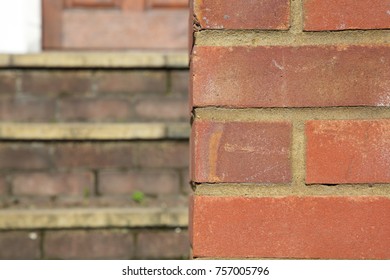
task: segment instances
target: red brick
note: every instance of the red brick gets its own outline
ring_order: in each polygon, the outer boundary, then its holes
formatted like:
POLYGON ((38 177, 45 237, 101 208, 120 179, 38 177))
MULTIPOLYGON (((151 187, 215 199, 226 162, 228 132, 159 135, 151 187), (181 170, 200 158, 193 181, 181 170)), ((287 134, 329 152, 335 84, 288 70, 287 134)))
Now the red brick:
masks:
POLYGON ((13 176, 13 194, 16 195, 43 196, 70 195, 84 196, 85 190, 92 194, 94 186, 94 179, 93 174, 89 172, 71 173, 32 173, 18 174, 13 176))
POLYGON ((133 11, 109 10, 86 10, 75 9, 71 10, 64 10, 62 18, 62 40, 61 44, 64 49, 103 49, 107 50, 112 49, 120 50, 129 49, 160 49, 185 50, 187 47, 188 32, 186 24, 180 24, 188 21, 188 12, 184 9, 155 9, 137 12, 133 11), (99 36, 96 36, 96 30, 99 30, 99 36))
POLYGON ((253 182, 276 183, 286 183, 291 181, 290 152, 292 125, 287 122, 224 122, 204 121, 196 120, 193 125, 192 130, 192 143, 191 179, 196 182, 253 182))
POLYGON ((59 168, 129 168, 133 167, 135 146, 127 143, 68 143, 55 145, 53 158, 55 159, 54 165, 59 168))
POLYGON ((124 121, 129 119, 130 113, 130 109, 127 100, 121 99, 97 99, 94 98, 90 99, 64 99, 59 102, 58 114, 61 121, 124 121))
POLYGON ((22 74, 22 91, 27 93, 36 94, 40 94, 44 96, 52 94, 56 95, 61 94, 66 94, 85 93, 91 91, 91 80, 90 73, 85 71, 75 71, 27 71, 22 74))
POLYGON ((156 195, 161 194, 171 194, 178 193, 179 189, 179 177, 176 172, 167 170, 135 170, 133 171, 123 172, 113 171, 101 172, 99 176, 99 193, 104 195, 117 194, 130 194, 136 191, 141 191, 147 194, 152 194, 156 195))
POLYGON ((150 167, 173 168, 183 168, 188 167, 189 163, 189 146, 188 142, 182 141, 174 142, 156 142, 142 143, 139 148, 138 155, 139 167, 150 167))
POLYGON ((55 117, 55 103, 53 100, 37 99, 12 99, 6 98, 4 99, 0 99, 0 121, 23 121, 25 122, 30 121, 38 122, 36 121, 52 121, 55 117))
POLYGON ((188 259, 190 249, 189 246, 188 233, 185 231, 181 231, 179 228, 178 230, 156 231, 146 231, 139 233, 137 240, 137 244, 136 257, 138 259, 188 259))
POLYGON ((360 259, 390 259, 390 199, 386 197, 281 197, 277 198, 263 197, 252 198, 238 197, 205 197, 195 196, 194 201, 192 223, 193 253, 195 257, 241 258, 247 257, 260 258, 360 259))
POLYGON ((150 121, 150 120, 157 121, 188 121, 189 123, 190 115, 188 108, 188 100, 180 98, 181 99, 166 98, 156 97, 154 98, 144 98, 136 102, 135 109, 136 117, 141 120, 150 121))
POLYGON ((45 234, 44 247, 44 256, 48 259, 63 259, 67 260, 72 259, 128 259, 133 257, 134 240, 132 235, 126 231, 103 231, 97 230, 91 231, 71 230, 69 231, 50 231, 45 234))
POLYGON ((0 259, 5 260, 31 260, 40 259, 41 255, 40 248, 40 237, 39 233, 34 232, 18 231, 11 231, 1 232, 0 230, 0 259))
POLYGON ((390 28, 390 1, 386 0, 357 1, 355 0, 332 0, 328 1, 314 0, 304 0, 304 29, 310 31, 335 30, 362 29, 381 29, 390 28))
POLYGON ((171 76, 171 90, 173 94, 179 94, 183 96, 187 97, 188 93, 189 81, 189 74, 188 70, 184 70, 186 71, 172 71, 171 76))
POLYGON ((192 62, 193 81, 192 92, 194 106, 264 107, 301 107, 324 106, 390 106, 390 101, 388 75, 390 71, 390 46, 313 46, 293 47, 281 46, 261 47, 197 47, 192 62))
POLYGON ((100 72, 96 75, 97 83, 97 91, 104 93, 165 93, 167 89, 167 75, 165 71, 114 71, 106 72, 100 72))
POLYGON ((42 169, 46 169, 51 167, 52 163, 49 149, 45 145, 33 143, 29 142, 31 143, 25 144, 20 144, 0 143, 0 169, 17 169, 21 170, 42 169))
POLYGON ((16 92, 16 73, 11 71, 8 71, 0 70, 0 94, 11 94, 16 92))
POLYGON ((261 1, 255 0, 249 0, 244 3, 242 1, 230 0, 195 0, 194 5, 195 16, 199 23, 202 29, 270 29, 285 30, 289 28, 289 9, 290 5, 288 0, 265 0, 261 1))
POLYGON ((310 121, 306 123, 306 136, 307 140, 306 161, 306 182, 310 184, 313 183, 327 183, 331 184, 344 183, 390 183, 390 120, 336 120, 322 121, 310 121))

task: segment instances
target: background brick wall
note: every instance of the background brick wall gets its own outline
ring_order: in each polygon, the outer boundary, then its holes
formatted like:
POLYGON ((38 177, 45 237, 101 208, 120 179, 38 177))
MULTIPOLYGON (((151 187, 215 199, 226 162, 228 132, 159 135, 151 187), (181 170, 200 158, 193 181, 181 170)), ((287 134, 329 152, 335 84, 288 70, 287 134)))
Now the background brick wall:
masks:
POLYGON ((248 1, 245 5, 236 1, 219 1, 193 0, 192 4, 194 37, 191 55, 191 82, 190 102, 194 117, 191 138, 191 179, 196 189, 191 202, 191 240, 194 258, 286 258, 355 259, 388 259, 390 250, 390 144, 389 140, 390 60, 390 1, 318 1, 314 0, 248 1))
MULTIPOLYGON (((30 214, 24 214, 23 219, 35 214, 35 210, 50 212, 63 209, 77 213, 85 210, 98 213, 110 212, 114 209, 140 209, 139 218, 143 217, 142 211, 149 209, 158 209, 163 212, 172 209, 186 209, 190 189, 188 171, 188 137, 187 86, 188 72, 186 65, 171 67, 150 67, 146 64, 140 68, 128 67, 118 69, 114 67, 43 67, 34 65, 26 67, 7 66, 0 69, 0 250, 0 259, 176 259, 188 258, 189 250, 186 222, 163 225, 145 216, 146 226, 133 227, 130 219, 127 226, 106 223, 90 228, 75 226, 57 227, 33 225, 16 227, 7 215, 30 209, 30 214), (130 139, 113 136, 109 132, 116 132, 118 124, 131 131, 131 124, 136 124, 135 132, 159 126, 179 128, 156 138, 140 137, 130 139), (106 141, 89 136, 89 124, 101 130, 103 124, 108 129, 106 141), (8 138, 5 123, 9 127, 24 123, 24 128, 15 128, 17 133, 27 133, 27 139, 8 138), (50 138, 56 130, 62 130, 63 126, 76 124, 75 130, 65 138, 58 137, 50 138), (33 126, 37 127, 38 138, 28 136, 33 126), (141 198, 133 197, 136 192, 141 193, 141 198), (46 140, 40 139, 40 134, 48 136, 46 140), (41 130, 43 126, 49 126, 45 133, 41 130)), ((92 219, 79 217, 80 222, 92 219)), ((37 56, 45 58, 45 53, 37 56)), ((60 61, 52 57, 53 62, 60 61)))

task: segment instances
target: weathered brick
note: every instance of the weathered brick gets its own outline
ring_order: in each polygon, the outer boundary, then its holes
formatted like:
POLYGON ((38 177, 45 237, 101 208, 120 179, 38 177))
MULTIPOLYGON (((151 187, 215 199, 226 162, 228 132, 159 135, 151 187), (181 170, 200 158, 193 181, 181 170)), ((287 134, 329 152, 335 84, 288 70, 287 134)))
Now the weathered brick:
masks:
POLYGON ((69 195, 74 195, 83 196, 85 192, 92 193, 94 186, 94 179, 93 174, 89 172, 67 173, 44 173, 31 173, 17 174, 13 176, 12 185, 12 190, 14 195, 44 196, 69 195))
POLYGON ((193 253, 195 257, 241 258, 246 257, 260 258, 359 259, 388 259, 390 255, 390 220, 390 199, 386 197, 283 197, 276 198, 264 197, 247 198, 243 197, 218 197, 197 196, 193 197, 192 227, 192 237, 193 253))
POLYGON ((17 260, 15 259, 24 260, 31 260, 40 259, 41 254, 40 249, 40 234, 36 232, 16 231, 11 231, 1 232, 0 230, 0 259, 5 260, 17 260))
POLYGON ((11 71, 8 71, 0 70, 0 94, 11 94, 16 92, 16 73, 11 71))
POLYGON ((179 168, 188 167, 189 163, 189 146, 188 142, 184 141, 171 141, 169 142, 156 142, 142 143, 139 148, 138 155, 139 166, 144 167, 150 167, 173 168, 179 168))
POLYGON ((55 71, 52 70, 48 71, 27 71, 23 72, 22 77, 22 91, 27 93, 34 94, 40 94, 46 96, 50 94, 60 95, 66 94, 85 93, 91 91, 91 80, 90 73, 85 71, 55 71))
POLYGON ((55 117, 55 103, 53 100, 41 99, 36 100, 28 99, 7 99, 0 99, 0 120, 3 121, 36 121, 52 121, 55 117))
POLYGON ((39 144, 29 142, 31 143, 22 144, 0 143, 0 169, 18 169, 22 170, 41 169, 45 169, 50 168, 52 164, 49 150, 46 145, 39 144))
POLYGON ((191 179, 196 182, 253 182, 276 183, 286 183, 291 181, 290 152, 292 125, 288 122, 265 122, 261 121, 255 122, 221 122, 196 120, 193 124, 191 139, 192 143, 191 153, 192 157, 191 164, 191 179))
POLYGON ((126 231, 109 231, 107 230, 103 231, 97 230, 91 231, 72 230, 68 231, 48 231, 45 235, 45 237, 43 249, 45 258, 52 259, 117 259, 128 259, 133 257, 134 240, 132 235, 126 231))
POLYGON ((137 118, 147 121, 153 120, 154 121, 189 121, 190 117, 190 113, 188 111, 188 100, 180 98, 181 99, 166 98, 156 97, 154 98, 144 98, 136 102, 135 107, 135 111, 137 118))
POLYGON ((129 119, 130 111, 129 105, 127 100, 121 99, 104 99, 106 98, 98 99, 94 98, 92 99, 64 99, 59 102, 58 112, 59 120, 64 121, 124 121, 129 119))
POLYGON ((355 0, 332 0, 328 1, 314 0, 304 0, 304 29, 308 31, 338 30, 359 29, 381 29, 390 28, 390 2, 386 0, 357 1, 355 0))
POLYGON ((167 89, 167 76, 166 71, 141 71, 134 70, 130 71, 108 71, 100 72, 96 75, 97 83, 97 91, 104 93, 165 93, 167 89))
POLYGON ((194 11, 195 19, 199 24, 202 29, 266 29, 270 30, 274 29, 281 30, 285 30, 289 28, 289 13, 290 1, 286 0, 262 0, 264 1, 252 0, 246 1, 245 4, 240 1, 232 0, 195 0, 194 5, 194 11))
POLYGON ((92 168, 129 168, 133 167, 134 157, 134 145, 129 143, 116 143, 73 143, 59 144, 54 146, 54 153, 53 157, 55 161, 54 165, 60 168, 77 168, 81 167, 92 168))
POLYGON ((179 189, 179 176, 175 171, 165 170, 134 170, 126 172, 111 171, 101 172, 99 176, 99 193, 104 195, 117 194, 130 194, 136 191, 141 191, 147 194, 152 194, 156 195, 161 194, 171 194, 178 193, 179 189))
POLYGON ((137 242, 136 259, 188 259, 190 249, 189 246, 188 234, 187 231, 182 231, 178 229, 177 230, 157 231, 145 231, 138 234, 137 242))
POLYGON ((388 75, 390 68, 390 47, 382 45, 378 46, 354 46, 314 46, 292 47, 285 46, 259 47, 196 47, 192 63, 193 80, 192 93, 194 106, 265 107, 301 107, 324 106, 390 106, 388 75))
POLYGON ((187 97, 188 93, 189 83, 189 74, 188 70, 184 70, 186 71, 172 71, 171 74, 171 90, 173 94, 179 94, 183 96, 187 97))
POLYGON ((342 183, 390 183, 390 120, 328 120, 310 121, 306 123, 306 136, 307 140, 306 159, 306 183, 327 183, 331 184, 342 183))

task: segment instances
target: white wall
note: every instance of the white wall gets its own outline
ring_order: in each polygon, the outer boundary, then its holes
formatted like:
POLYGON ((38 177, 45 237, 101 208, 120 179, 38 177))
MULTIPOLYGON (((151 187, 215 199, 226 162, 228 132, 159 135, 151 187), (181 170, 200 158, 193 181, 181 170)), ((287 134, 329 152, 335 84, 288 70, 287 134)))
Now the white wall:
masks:
POLYGON ((41 51, 41 0, 0 0, 0 53, 32 53, 41 51))

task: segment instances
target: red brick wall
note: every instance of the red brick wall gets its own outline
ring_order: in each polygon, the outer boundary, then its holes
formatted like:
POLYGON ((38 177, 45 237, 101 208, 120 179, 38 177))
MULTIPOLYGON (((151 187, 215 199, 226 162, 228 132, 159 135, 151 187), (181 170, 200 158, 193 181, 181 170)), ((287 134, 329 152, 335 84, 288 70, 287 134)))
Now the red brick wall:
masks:
POLYGON ((390 252, 390 46, 390 1, 322 1, 312 0, 248 1, 244 4, 239 1, 192 0, 194 36, 191 63, 190 102, 194 117, 191 139, 191 179, 196 190, 191 200, 191 240, 194 258, 295 258, 350 259, 389 259, 390 252))

